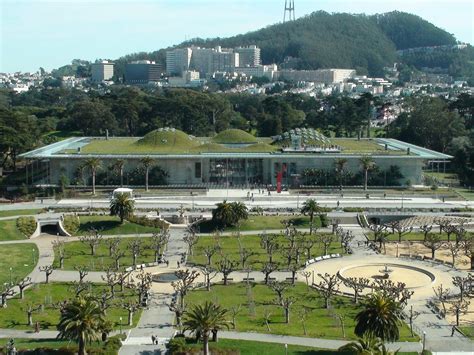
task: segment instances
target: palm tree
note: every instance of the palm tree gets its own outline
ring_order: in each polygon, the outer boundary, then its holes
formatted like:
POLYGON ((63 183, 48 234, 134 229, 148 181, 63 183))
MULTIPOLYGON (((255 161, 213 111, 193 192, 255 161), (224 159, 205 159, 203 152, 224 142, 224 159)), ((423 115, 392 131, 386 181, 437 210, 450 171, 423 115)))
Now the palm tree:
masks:
POLYGON ((368 171, 373 169, 375 165, 375 163, 371 157, 369 156, 362 156, 359 160, 361 166, 363 171, 364 171, 364 188, 365 192, 367 190, 368 176, 368 171))
POLYGON ((86 355, 86 344, 101 338, 101 334, 105 320, 105 316, 98 303, 90 297, 86 298, 80 297, 75 299, 66 305, 61 312, 60 320, 57 326, 58 332, 59 330, 58 338, 77 341, 79 346, 78 353, 80 355, 86 355))
POLYGON ((140 163, 144 166, 145 170, 145 185, 147 193, 149 191, 148 184, 149 170, 152 165, 154 161, 152 158, 148 157, 145 157, 140 160, 140 163))
POLYGON ((357 336, 361 337, 365 336, 377 337, 384 341, 394 341, 399 339, 399 326, 401 323, 400 317, 401 313, 401 306, 399 302, 383 293, 373 293, 367 297, 363 305, 363 309, 355 316, 356 325, 354 331, 357 336))
POLYGON ((90 158, 86 160, 84 164, 85 166, 86 167, 90 169, 92 176, 92 183, 93 190, 92 192, 94 196, 96 194, 95 187, 95 182, 97 170, 100 169, 101 165, 101 163, 100 159, 96 158, 90 158))
POLYGON ((119 216, 122 224, 124 219, 128 217, 133 214, 134 208, 134 202, 128 194, 122 193, 117 193, 111 201, 110 204, 110 216, 119 216))
POLYGON ((340 158, 335 160, 336 172, 339 177, 340 187, 341 192, 342 190, 343 182, 343 178, 344 174, 345 166, 347 163, 347 159, 343 158, 340 158))
POLYGON ((303 206, 301 212, 305 215, 309 215, 310 219, 310 235, 312 234, 313 228, 313 224, 314 214, 321 213, 322 211, 321 207, 318 204, 314 199, 307 199, 303 204, 303 206))
POLYGON ((225 328, 229 328, 229 325, 225 318, 228 311, 220 306, 220 305, 207 301, 202 305, 194 305, 190 310, 186 312, 183 324, 185 330, 191 331, 199 336, 203 342, 203 349, 204 355, 209 355, 209 336, 211 331, 216 332, 221 329, 225 328))
POLYGON ((113 169, 120 174, 120 186, 123 187, 123 176, 124 170, 125 160, 121 159, 117 159, 114 163, 113 165, 113 169))
POLYGON ((235 212, 232 203, 228 203, 225 199, 222 203, 217 204, 215 209, 212 210, 212 219, 217 226, 224 227, 233 224, 236 220, 235 216, 235 212))
POLYGON ((378 338, 368 336, 360 338, 356 341, 348 343, 338 349, 338 351, 342 353, 346 353, 358 355, 368 355, 372 354, 387 355, 397 354, 398 350, 394 352, 388 351, 384 343, 378 338))
POLYGON ((237 222, 240 220, 244 220, 248 218, 248 211, 247 207, 244 203, 240 202, 233 202, 232 205, 232 207, 236 221, 237 222))

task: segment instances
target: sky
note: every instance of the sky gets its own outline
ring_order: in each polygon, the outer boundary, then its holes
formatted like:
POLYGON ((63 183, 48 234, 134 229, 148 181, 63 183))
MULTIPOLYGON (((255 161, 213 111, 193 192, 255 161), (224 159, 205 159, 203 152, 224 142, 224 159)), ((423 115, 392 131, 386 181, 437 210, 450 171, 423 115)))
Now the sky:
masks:
MULTIPOLYGON (((41 0, 0 0, 0 72, 35 71, 40 67, 50 70, 69 63, 76 58, 93 61, 98 58, 114 59, 127 54, 144 51, 148 52, 179 43, 186 39, 195 38, 225 37, 254 30, 282 21, 283 17, 284 0, 97 0, 65 0, 61 1, 41 0)), ((453 34, 462 42, 474 43, 473 4, 470 0, 295 0, 296 18, 315 11, 359 13, 373 14, 397 10, 416 14, 453 34)))

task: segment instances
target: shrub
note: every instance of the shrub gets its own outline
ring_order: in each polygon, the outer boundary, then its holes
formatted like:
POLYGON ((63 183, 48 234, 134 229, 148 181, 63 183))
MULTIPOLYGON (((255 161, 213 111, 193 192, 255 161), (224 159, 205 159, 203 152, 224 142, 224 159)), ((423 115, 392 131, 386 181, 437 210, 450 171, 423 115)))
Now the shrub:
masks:
POLYGON ((66 215, 68 216, 64 216, 63 224, 66 231, 72 235, 76 234, 78 232, 80 225, 80 221, 78 216, 72 215, 66 215))
POLYGON ((16 222, 17 227, 20 232, 25 236, 28 238, 35 232, 37 225, 35 218, 30 216, 25 216, 27 217, 19 217, 16 222))
POLYGON ((145 216, 140 216, 132 215, 128 217, 128 221, 132 223, 138 224, 144 226, 158 228, 165 228, 164 222, 162 220, 158 219, 152 219, 148 218, 145 216))
POLYGON ((321 227, 323 227, 323 228, 328 226, 329 224, 328 219, 326 214, 323 214, 319 215, 319 216, 321 223, 321 227))
POLYGON ((364 212, 364 209, 359 207, 346 207, 342 209, 344 210, 342 211, 347 212, 364 212))
POLYGON ((187 347, 187 343, 185 338, 183 337, 176 337, 172 339, 171 339, 167 345, 166 346, 170 353, 173 354, 181 352, 184 352, 187 347))

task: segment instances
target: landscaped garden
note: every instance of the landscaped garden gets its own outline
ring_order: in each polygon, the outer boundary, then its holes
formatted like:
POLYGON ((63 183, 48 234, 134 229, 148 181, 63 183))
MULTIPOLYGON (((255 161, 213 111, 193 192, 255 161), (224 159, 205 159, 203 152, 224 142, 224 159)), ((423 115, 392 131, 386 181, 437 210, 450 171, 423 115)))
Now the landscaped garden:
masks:
POLYGON ((156 227, 145 226, 127 221, 126 220, 122 223, 120 223, 120 219, 118 217, 110 216, 104 216, 101 215, 97 216, 79 216, 80 224, 78 230, 73 235, 83 235, 92 229, 98 230, 104 235, 138 234, 158 232, 156 227))
POLYGON ((26 239, 26 236, 20 232, 20 231, 17 227, 17 220, 15 219, 11 219, 9 220, 4 220, 0 221, 0 241, 4 241, 19 240, 26 239))
MULTIPOLYGON (((24 299, 20 299, 19 294, 13 298, 8 300, 6 308, 0 308, 0 328, 9 329, 33 329, 36 322, 39 322, 40 328, 45 329, 55 330, 60 317, 60 307, 62 302, 74 298, 75 292, 75 287, 69 283, 50 283, 48 284, 36 284, 24 292, 24 299), (34 309, 39 308, 32 315, 32 325, 28 325, 28 320, 27 311, 30 305, 34 309)), ((116 291, 116 297, 109 301, 110 306, 107 310, 105 318, 111 322, 114 329, 120 329, 120 317, 122 317, 122 327, 127 328, 128 311, 121 306, 130 301, 135 302, 138 298, 135 293, 125 287, 123 292, 116 291)), ((105 285, 90 284, 83 292, 89 292, 96 295, 98 299, 111 288, 105 285)), ((134 327, 140 316, 140 312, 139 308, 133 318, 134 327)))
MULTIPOLYGON (((240 235, 222 236, 218 234, 208 236, 200 236, 197 243, 193 248, 193 252, 188 259, 191 264, 204 265, 208 264, 207 252, 214 250, 214 254, 211 258, 211 265, 214 266, 225 257, 232 261, 237 261, 242 264, 242 253, 251 253, 246 262, 244 267, 249 267, 255 270, 260 270, 264 264, 269 260, 269 255, 267 249, 263 245, 262 237, 258 235, 240 235)), ((319 235, 305 236, 301 235, 301 240, 303 244, 299 244, 300 259, 300 263, 304 263, 307 259, 322 255, 324 255, 324 245, 318 241, 318 236, 327 236, 331 238, 329 234, 317 234, 319 235), (313 245, 306 245, 310 248, 311 254, 309 258, 306 253, 308 251, 302 246, 313 241, 313 245)), ((272 261, 278 264, 280 269, 286 268, 287 263, 286 252, 289 248, 291 241, 282 234, 277 234, 271 242, 277 245, 272 254, 272 261)), ((342 253, 341 244, 333 239, 328 248, 328 254, 342 253)), ((244 268, 240 264, 239 268, 244 268)))
MULTIPOLYGON (((303 283, 298 283, 293 287, 288 287, 283 294, 283 298, 289 298, 294 302, 290 308, 289 323, 286 323, 285 310, 279 305, 277 293, 264 284, 245 283, 226 285, 213 285, 209 292, 204 289, 200 289, 189 292, 185 299, 188 308, 205 300, 210 300, 229 310, 229 321, 232 317, 232 311, 239 309, 235 317, 235 330, 241 332, 255 332, 272 334, 313 337, 331 339, 357 339, 354 334, 355 316, 362 308, 352 303, 352 299, 334 296, 331 301, 329 309, 324 308, 325 301, 319 292, 312 289, 303 283)), ((418 337, 411 337, 408 326, 404 325, 400 327, 400 341, 417 341, 418 337)))
POLYGON ((34 243, 23 243, 21 244, 12 244, 2 245, 0 248, 0 270, 3 270, 0 274, 0 285, 10 281, 14 282, 27 276, 35 267, 38 257, 38 249, 34 243), (11 275, 10 272, 10 267, 11 269, 11 275))
MULTIPOLYGON (((284 227, 283 221, 290 221, 294 227, 302 229, 310 229, 310 218, 306 216, 265 215, 249 215, 247 219, 240 221, 238 226, 229 226, 224 229, 224 231, 235 231, 239 230, 242 231, 265 230, 274 230, 283 229, 284 227)), ((199 224, 199 231, 202 233, 210 233, 219 228, 213 220, 207 220, 199 224)), ((315 227, 321 227, 321 220, 319 216, 315 216, 313 222, 315 227)))

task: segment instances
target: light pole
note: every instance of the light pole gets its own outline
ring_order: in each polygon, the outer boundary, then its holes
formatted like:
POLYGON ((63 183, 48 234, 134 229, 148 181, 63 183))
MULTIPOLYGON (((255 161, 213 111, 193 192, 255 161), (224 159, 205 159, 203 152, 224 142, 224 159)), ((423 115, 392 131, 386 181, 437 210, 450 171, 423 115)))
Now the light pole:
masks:
POLYGON ((426 348, 426 333, 427 332, 423 331, 423 345, 422 350, 423 354, 426 348))
POLYGON ((10 285, 12 285, 13 284, 12 279, 12 267, 9 268, 10 274, 10 285))
POLYGON ((36 255, 34 247, 32 250, 33 262, 33 266, 35 266, 36 262, 36 255))
POLYGON ((398 259, 399 255, 399 244, 397 241, 396 246, 396 256, 398 259))
POLYGON ((120 321, 120 335, 122 335, 122 317, 121 315, 119 319, 120 321))
POLYGON ((401 206, 401 210, 403 211, 404 205, 404 192, 402 192, 401 206))
POLYGON ((288 345, 289 344, 285 343, 285 354, 288 355, 288 345))

